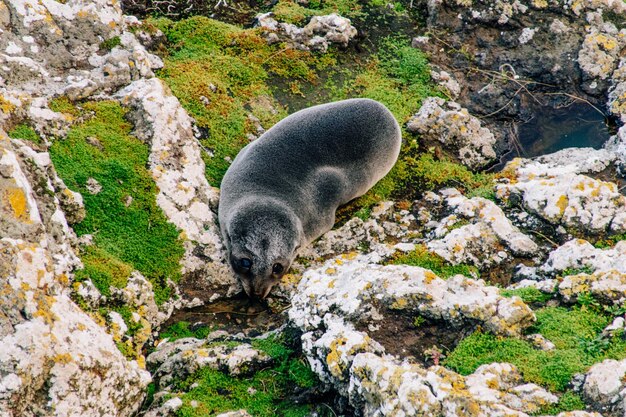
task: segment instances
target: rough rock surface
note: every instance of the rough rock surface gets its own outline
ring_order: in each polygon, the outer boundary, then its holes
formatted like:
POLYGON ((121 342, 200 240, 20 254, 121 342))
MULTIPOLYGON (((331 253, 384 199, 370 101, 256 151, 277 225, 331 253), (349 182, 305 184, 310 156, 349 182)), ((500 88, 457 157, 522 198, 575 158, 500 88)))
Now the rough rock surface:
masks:
POLYGON ((560 166, 555 159, 547 161, 537 160, 515 159, 506 166, 503 172, 505 179, 496 186, 498 198, 508 204, 521 204, 524 209, 552 224, 562 226, 574 233, 595 235, 626 232, 626 197, 620 194, 615 183, 598 180, 578 173, 581 167, 590 167, 586 162, 593 161, 592 167, 607 163, 599 159, 597 152, 592 158, 583 159, 584 163, 573 163, 560 166))
POLYGON ((506 415, 523 416, 557 400, 555 396, 534 384, 525 384, 516 369, 508 364, 493 364, 480 367, 474 374, 464 377, 436 365, 427 369, 418 365, 406 363, 384 353, 386 349, 364 332, 356 330, 362 320, 372 324, 385 314, 378 304, 398 310, 412 310, 458 323, 471 318, 502 334, 516 334, 533 321, 532 313, 519 299, 501 300, 495 287, 492 291, 478 282, 458 276, 445 282, 426 270, 416 267, 372 265, 367 257, 358 257, 352 260, 342 259, 332 260, 323 268, 305 273, 289 314, 293 323, 303 331, 303 348, 312 367, 322 381, 338 390, 359 413, 367 416, 388 414, 411 415, 415 414, 456 416, 464 415, 462 410, 472 409, 475 415, 506 415))
POLYGON ((249 375, 269 364, 273 360, 268 355, 257 350, 247 343, 240 343, 224 338, 223 332, 217 332, 209 335, 205 341, 193 338, 179 339, 171 342, 166 340, 160 343, 155 351, 148 356, 147 363, 155 370, 154 375, 160 387, 166 387, 174 378, 179 379, 191 374, 200 368, 207 367, 235 376, 249 375))
POLYGON ((319 16, 314 16, 306 26, 300 28, 293 24, 275 21, 271 13, 260 14, 256 17, 257 25, 265 30, 266 38, 269 43, 275 43, 281 41, 286 41, 294 47, 300 49, 326 51, 330 43, 334 43, 345 47, 357 34, 356 28, 352 26, 350 20, 333 13, 329 15, 319 16))
POLYGON ((297 293, 292 300, 292 308, 289 313, 290 319, 307 332, 322 325, 325 321, 339 317, 346 318, 356 323, 374 323, 382 318, 385 309, 418 313, 430 318, 444 320, 456 326, 479 321, 484 327, 497 334, 508 335, 517 335, 534 321, 534 313, 518 298, 507 298, 500 296, 497 288, 486 286, 482 280, 474 280, 460 275, 444 280, 436 276, 432 271, 422 268, 403 265, 376 265, 380 258, 376 253, 368 255, 347 255, 328 261, 321 268, 307 271, 300 282, 297 293))
POLYGON ((612 359, 608 359, 600 363, 593 365, 585 375, 585 381, 583 387, 583 393, 586 399, 598 405, 601 411, 607 411, 621 415, 626 411, 626 384, 623 379, 626 375, 626 360, 618 361, 612 359))
POLYGON ((72 99, 81 99, 100 92, 112 92, 136 79, 153 76, 152 69, 161 67, 163 62, 157 57, 148 53, 131 32, 123 17, 120 2, 109 0, 90 2, 75 0, 64 2, 48 1, 12 0, 5 3, 2 13, 9 15, 9 19, 0 21, 0 28, 3 34, 0 44, 0 91, 8 101, 18 106, 27 102, 23 100, 26 94, 33 97, 65 95, 72 99), (107 48, 105 40, 112 46, 107 48))
POLYGON ((575 301, 580 293, 595 295, 599 301, 611 303, 622 303, 626 298, 626 241, 620 241, 614 247, 606 249, 598 249, 583 239, 576 239, 568 242, 551 252, 545 264, 538 268, 539 273, 549 276, 563 276, 558 285, 558 290, 565 301, 575 301))
POLYGON ((225 261, 225 254, 217 224, 216 210, 220 191, 209 185, 204 174, 205 166, 200 153, 200 148, 193 134, 191 119, 178 100, 160 80, 153 78, 136 81, 117 93, 122 103, 131 108, 130 116, 135 125, 134 135, 150 145, 149 167, 159 190, 157 197, 157 203, 171 222, 175 224, 182 232, 186 250, 183 262, 182 274, 194 274, 206 280, 215 293, 230 295, 240 291, 240 285, 234 276, 229 265, 225 261))
POLYGON ((437 97, 430 97, 425 99, 419 111, 407 122, 407 129, 411 132, 418 133, 421 139, 433 142, 440 142, 448 149, 452 150, 463 164, 473 169, 477 169, 484 166, 496 158, 496 154, 493 148, 496 140, 488 128, 482 127, 479 119, 469 114, 468 110, 453 102, 437 97))
POLYGON ((0 232, 0 269, 5 279, 0 296, 0 342, 4 348, 0 350, 0 411, 9 416, 53 415, 58 416, 114 416, 133 413, 142 403, 144 389, 150 381, 150 375, 135 361, 127 361, 117 348, 111 336, 88 315, 71 302, 69 288, 73 268, 79 264, 71 245, 75 237, 67 223, 56 194, 64 189, 56 189, 53 184, 62 182, 55 175, 47 153, 36 153, 22 145, 20 141, 11 141, 0 130, 0 194, 2 198, 0 232))
POLYGON ((496 265, 515 256, 531 256, 538 253, 539 247, 531 238, 519 231, 517 227, 513 226, 502 210, 492 201, 479 197, 468 198, 464 196, 456 189, 441 190, 440 195, 428 195, 433 202, 441 201, 445 211, 452 212, 437 223, 426 224, 434 229, 431 231, 432 239, 427 244, 428 248, 452 264, 467 263, 481 268, 496 265))

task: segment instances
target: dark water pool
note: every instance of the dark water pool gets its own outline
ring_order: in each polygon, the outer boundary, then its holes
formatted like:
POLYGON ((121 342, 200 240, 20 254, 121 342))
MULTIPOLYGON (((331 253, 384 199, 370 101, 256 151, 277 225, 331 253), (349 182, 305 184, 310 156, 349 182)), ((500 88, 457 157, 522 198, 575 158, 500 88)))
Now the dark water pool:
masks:
POLYGON ((566 107, 554 108, 547 106, 534 109, 534 117, 527 122, 518 125, 519 152, 520 156, 529 157, 552 153, 565 148, 574 147, 590 147, 598 149, 605 143, 614 132, 610 122, 595 108, 584 102, 576 102, 566 107))

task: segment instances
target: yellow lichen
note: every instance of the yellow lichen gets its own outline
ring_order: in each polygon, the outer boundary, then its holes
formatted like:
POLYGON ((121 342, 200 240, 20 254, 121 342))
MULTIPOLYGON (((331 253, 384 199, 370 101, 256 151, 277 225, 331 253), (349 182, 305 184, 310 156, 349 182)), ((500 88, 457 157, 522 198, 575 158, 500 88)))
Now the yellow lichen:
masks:
POLYGON ((5 191, 5 196, 3 200, 8 202, 10 208, 15 218, 23 222, 30 223, 30 218, 28 208, 27 200, 26 196, 24 192, 21 188, 11 187, 5 191))
POLYGON ((560 211, 561 216, 565 211, 568 206, 569 202, 569 201, 568 197, 565 195, 561 195, 558 200, 556 204, 560 211))

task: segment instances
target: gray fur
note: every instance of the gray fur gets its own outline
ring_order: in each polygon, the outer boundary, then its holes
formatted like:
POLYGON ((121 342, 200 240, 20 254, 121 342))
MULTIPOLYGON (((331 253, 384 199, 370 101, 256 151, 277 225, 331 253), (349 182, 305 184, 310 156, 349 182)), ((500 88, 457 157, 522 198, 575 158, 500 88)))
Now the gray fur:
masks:
POLYGON ((401 143, 401 131, 393 115, 380 103, 367 99, 352 99, 312 107, 295 113, 279 122, 258 139, 241 150, 226 173, 222 181, 219 209, 219 221, 232 266, 238 274, 248 295, 266 296, 283 274, 272 274, 272 267, 276 262, 284 266, 284 274, 294 258, 297 248, 310 242, 332 228, 337 207, 363 194, 388 173, 397 159, 401 143), (238 270, 238 261, 244 257, 252 259, 252 268, 248 271, 238 270))

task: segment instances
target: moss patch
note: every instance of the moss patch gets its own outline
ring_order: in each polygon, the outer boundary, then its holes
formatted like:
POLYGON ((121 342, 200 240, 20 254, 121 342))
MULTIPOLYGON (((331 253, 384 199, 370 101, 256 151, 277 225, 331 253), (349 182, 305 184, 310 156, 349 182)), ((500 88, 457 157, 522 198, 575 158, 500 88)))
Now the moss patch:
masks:
POLYGON ((162 331, 159 336, 162 339, 167 338, 171 341, 183 338, 191 337, 199 339, 205 339, 212 330, 209 326, 203 326, 192 329, 190 323, 186 321, 180 321, 182 322, 177 322, 162 331))
POLYGON ((179 262, 184 252, 175 227, 168 222, 156 203, 155 197, 158 191, 150 174, 146 168, 149 152, 146 145, 130 135, 132 126, 124 118, 125 111, 117 102, 88 102, 82 106, 84 114, 92 113, 93 117, 71 128, 65 139, 55 141, 50 149, 50 155, 60 176, 70 188, 82 194, 87 214, 83 222, 73 226, 78 235, 94 234, 93 244, 82 255, 85 269, 75 274, 78 280, 91 277, 94 283, 103 294, 109 294, 109 286, 124 287, 131 270, 136 269, 152 282, 157 304, 170 298, 166 279, 178 280, 180 276, 179 262), (102 187, 102 191, 93 196, 87 189, 88 178, 94 178, 102 187), (101 147, 90 144, 88 137, 97 139, 101 147))
POLYGON ((41 143, 41 139, 35 130, 30 126, 26 124, 20 124, 8 132, 9 137, 16 139, 20 139, 29 141, 37 144, 41 143))
POLYGON ((501 295, 505 297, 510 297, 517 296, 521 298, 526 304, 544 303, 552 298, 552 294, 547 294, 533 287, 527 287, 523 288, 515 289, 511 290, 505 289, 500 291, 501 295))
POLYGON ((450 353, 445 361, 445 365, 465 376, 473 372, 481 365, 496 362, 508 362, 517 366, 526 381, 536 383, 554 391, 563 391, 574 374, 584 372, 593 364, 608 358, 619 359, 626 357, 626 342, 620 335, 606 340, 606 343, 597 341, 603 340, 600 336, 602 330, 609 323, 610 318, 585 308, 577 307, 570 310, 560 307, 546 307, 536 311, 537 323, 533 328, 529 329, 529 333, 540 333, 555 344, 556 349, 548 352, 535 349, 530 343, 519 339, 498 337, 478 331, 465 339, 450 353))
POLYGON ((408 265, 417 266, 429 269, 442 278, 447 278, 459 274, 472 278, 479 276, 478 270, 475 266, 460 264, 462 265, 452 265, 436 254, 429 251, 425 245, 418 245, 414 251, 395 257, 390 264, 403 265, 408 265))
POLYGON ((254 347, 265 352, 274 359, 274 367, 260 371, 248 378, 238 378, 229 376, 217 371, 206 368, 202 369, 183 381, 178 383, 177 388, 182 391, 189 391, 179 396, 183 401, 183 405, 177 414, 182 417, 195 417, 211 415, 230 410, 244 409, 254 416, 288 416, 293 417, 310 415, 316 404, 297 403, 288 397, 299 391, 315 387, 320 382, 299 355, 278 338, 253 341, 254 347), (197 407, 191 407, 191 401, 197 401, 197 407), (189 389, 194 382, 198 384, 195 388, 189 389))
POLYGON ((248 118, 249 112, 257 117, 266 128, 271 126, 286 116, 286 112, 273 98, 271 89, 267 84, 268 78, 273 75, 289 80, 298 80, 309 83, 317 82, 317 71, 336 62, 332 53, 320 55, 288 48, 283 45, 268 45, 257 29, 244 29, 203 17, 195 17, 177 22, 161 18, 150 22, 163 31, 167 38, 169 47, 165 62, 165 68, 157 74, 166 81, 183 106, 196 120, 199 126, 207 134, 200 140, 207 152, 205 156, 207 178, 211 184, 218 186, 229 164, 228 159, 233 159, 241 148, 248 143, 247 134, 256 133, 255 125, 248 118))

